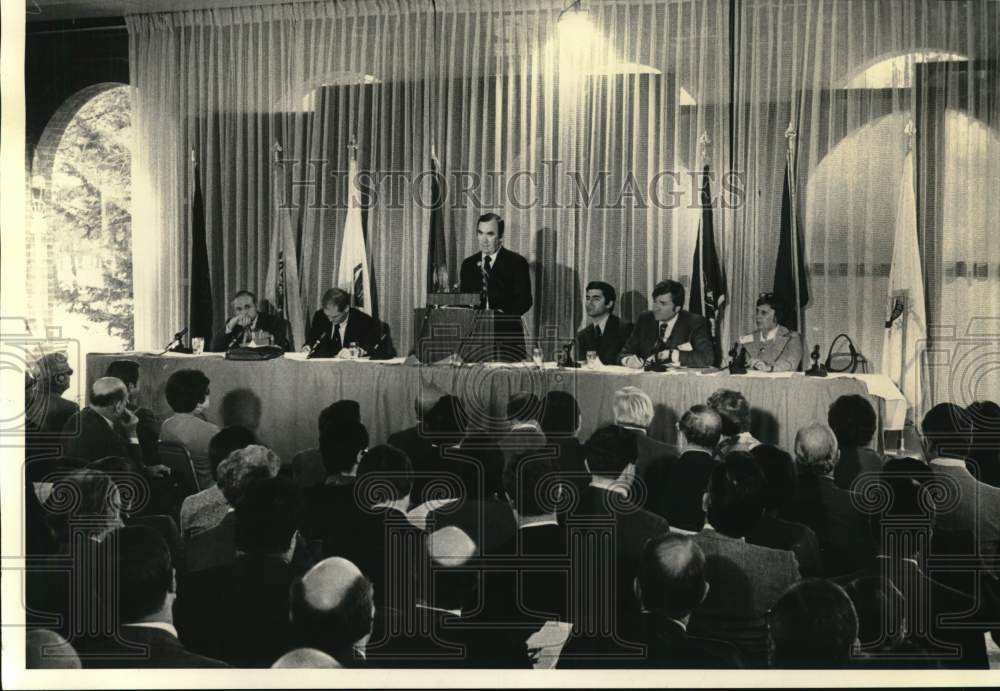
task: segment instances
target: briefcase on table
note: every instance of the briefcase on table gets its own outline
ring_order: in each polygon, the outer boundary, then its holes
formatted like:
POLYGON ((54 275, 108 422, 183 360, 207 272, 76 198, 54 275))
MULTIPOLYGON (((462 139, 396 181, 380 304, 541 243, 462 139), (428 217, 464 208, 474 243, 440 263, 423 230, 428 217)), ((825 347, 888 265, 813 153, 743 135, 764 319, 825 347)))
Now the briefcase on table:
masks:
POLYGON ((271 346, 249 347, 237 347, 226 351, 225 359, 240 361, 258 361, 274 359, 283 356, 284 351, 280 346, 272 345, 271 346))

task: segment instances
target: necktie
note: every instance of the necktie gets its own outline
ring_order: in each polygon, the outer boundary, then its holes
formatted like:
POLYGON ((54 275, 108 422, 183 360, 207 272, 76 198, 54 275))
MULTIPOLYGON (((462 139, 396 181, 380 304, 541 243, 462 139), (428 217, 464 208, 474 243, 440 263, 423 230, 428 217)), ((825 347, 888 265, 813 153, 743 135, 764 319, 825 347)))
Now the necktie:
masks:
POLYGON ((668 322, 661 322, 659 326, 660 326, 659 339, 661 343, 666 343, 666 339, 668 324, 668 322))
POLYGON ((334 327, 333 335, 331 339, 331 344, 333 355, 335 356, 339 353, 342 348, 342 340, 340 332, 340 325, 338 322, 334 327))
POLYGON ((600 339, 602 334, 601 327, 595 323, 594 327, 595 333, 597 339, 600 339))
POLYGON ((491 259, 489 256, 485 256, 483 260, 482 282, 481 293, 481 300, 484 307, 488 307, 488 289, 489 273, 491 269, 491 259))

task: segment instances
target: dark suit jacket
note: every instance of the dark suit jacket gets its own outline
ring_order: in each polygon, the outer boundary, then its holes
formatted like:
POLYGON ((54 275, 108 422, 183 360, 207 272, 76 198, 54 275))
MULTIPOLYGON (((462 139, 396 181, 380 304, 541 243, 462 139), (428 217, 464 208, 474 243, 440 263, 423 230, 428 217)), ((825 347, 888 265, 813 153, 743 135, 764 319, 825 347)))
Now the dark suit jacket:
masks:
POLYGON ((191 652, 175 637, 167 631, 143 626, 125 625, 119 628, 118 639, 108 637, 76 639, 72 643, 77 650, 84 668, 122 669, 132 668, 150 669, 167 668, 224 668, 229 666, 223 662, 191 652))
POLYGON ((796 557, 802 577, 818 577, 822 575, 822 570, 819 543, 815 534, 810 528, 802 524, 783 520, 764 513, 747 537, 747 542, 774 549, 792 551, 796 557))
MULTIPOLYGON (((494 322, 494 337, 502 349, 498 358, 519 360, 525 357, 524 332, 521 318, 531 307, 533 303, 528 261, 522 256, 501 246, 490 272, 488 285, 489 307, 497 311, 494 322)), ((481 251, 463 260, 460 270, 460 288, 462 292, 480 294, 482 289, 481 271, 479 264, 482 260, 481 251)))
MULTIPOLYGON (((290 346, 288 338, 288 325, 279 315, 258 312, 255 329, 266 331, 272 335, 274 344, 279 346, 284 350, 289 350, 290 346)), ((214 336, 209 350, 215 352, 222 352, 227 350, 232 342, 237 339, 242 340, 244 327, 237 325, 229 333, 223 329, 214 336)))
POLYGON ((508 610, 510 620, 525 622, 525 632, 529 634, 550 620, 568 621, 571 571, 568 567, 568 539, 565 525, 546 524, 518 528, 509 541, 500 551, 510 557, 514 569, 501 574, 489 574, 506 578, 492 578, 494 584, 501 583, 503 590, 487 589, 487 604, 500 604, 508 610))
POLYGON ((632 323, 622 322, 615 314, 610 314, 600 337, 597 337, 595 326, 591 324, 578 332, 576 336, 577 350, 577 359, 583 361, 588 351, 596 351, 602 363, 608 365, 619 365, 618 355, 632 332, 632 323))
POLYGON ((431 441, 420 433, 419 424, 389 435, 386 443, 405 452, 410 459, 412 463, 416 463, 430 453, 432 446, 431 441))
POLYGON ((812 529, 818 539, 825 576, 836 576, 855 571, 863 567, 875 555, 876 547, 870 533, 867 518, 855 506, 850 492, 838 488, 832 478, 805 474, 800 474, 794 499, 780 517, 803 524, 812 529))
POLYGON ((677 320, 665 344, 659 344, 659 326, 651 311, 643 312, 639 317, 628 339, 619 354, 619 364, 627 355, 635 355, 644 360, 656 351, 666 349, 677 349, 681 344, 690 343, 692 351, 679 351, 680 365, 687 367, 708 367, 713 365, 715 360, 713 343, 710 336, 708 322, 703 316, 694 314, 682 309, 677 315, 677 320))
POLYGON ((109 456, 131 457, 135 462, 143 464, 142 448, 137 444, 131 444, 109 425, 106 419, 90 407, 86 407, 69 418, 64 427, 63 451, 65 456, 79 459, 89 462, 109 456))
POLYGON ((659 503, 655 504, 657 512, 666 517, 672 526, 691 531, 700 531, 704 525, 703 496, 707 490, 708 480, 717 463, 709 453, 693 449, 685 451, 673 464, 665 482, 650 488, 651 496, 660 497, 659 503))
POLYGON ((36 399, 32 403, 31 408, 39 411, 40 418, 32 421, 36 426, 38 431, 45 433, 60 433, 71 416, 80 410, 79 405, 54 393, 48 392, 35 397, 45 402, 43 403, 36 399))
POLYGON ((695 538, 706 557, 705 576, 711 585, 707 598, 694 612, 690 621, 689 630, 692 634, 725 640, 737 646, 747 666, 765 666, 767 661, 767 639, 766 614, 772 608, 786 588, 800 580, 798 566, 793 553, 754 545, 705 527, 695 538))
MULTIPOLYGON (((346 331, 341 333, 342 347, 346 347, 349 343, 354 342, 371 356, 388 358, 395 357, 395 352, 387 326, 365 313, 350 307, 346 331)), ((306 345, 312 345, 319 342, 314 351, 318 356, 333 357, 338 354, 333 351, 330 339, 334 325, 322 310, 317 310, 313 316, 306 340, 306 345)))
POLYGON ((192 573, 206 570, 226 564, 232 563, 236 557, 235 540, 235 512, 229 511, 217 526, 192 536, 187 540, 185 553, 187 564, 187 570, 192 573))
POLYGON ((883 459, 878 453, 868 448, 846 447, 841 449, 841 456, 834 470, 834 480, 836 485, 842 489, 849 490, 856 477, 863 473, 876 473, 881 470, 883 459))

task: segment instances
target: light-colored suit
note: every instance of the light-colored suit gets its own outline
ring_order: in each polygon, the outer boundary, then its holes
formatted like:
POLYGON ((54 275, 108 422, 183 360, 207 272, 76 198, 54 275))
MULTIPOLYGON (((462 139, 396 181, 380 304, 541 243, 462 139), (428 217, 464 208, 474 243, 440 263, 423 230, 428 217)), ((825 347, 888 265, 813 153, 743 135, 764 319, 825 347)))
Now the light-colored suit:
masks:
POLYGON ((208 451, 210 440, 221 430, 218 426, 190 413, 177 413, 163 422, 160 431, 160 441, 178 443, 185 447, 191 455, 195 470, 199 487, 208 488, 214 483, 213 471, 210 464, 208 451))
POLYGON ((759 331, 741 337, 738 342, 745 347, 749 356, 750 360, 760 360, 773 366, 773 372, 798 371, 802 358, 802 344, 800 335, 796 332, 779 325, 773 338, 768 340, 767 335, 759 331))
POLYGON ((979 481, 969 472, 963 459, 937 458, 930 461, 930 467, 935 474, 941 474, 950 485, 946 496, 951 496, 951 491, 957 487, 958 494, 957 502, 944 501, 944 509, 937 512, 935 523, 937 528, 947 531, 969 531, 975 536, 981 556, 992 557, 1000 553, 1000 489, 979 481))

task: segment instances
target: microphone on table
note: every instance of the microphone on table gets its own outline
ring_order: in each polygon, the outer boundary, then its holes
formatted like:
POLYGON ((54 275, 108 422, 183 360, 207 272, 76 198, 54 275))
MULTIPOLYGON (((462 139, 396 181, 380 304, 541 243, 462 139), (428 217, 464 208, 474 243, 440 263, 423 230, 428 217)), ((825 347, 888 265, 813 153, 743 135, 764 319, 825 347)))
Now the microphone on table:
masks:
POLYGON ((227 351, 237 347, 245 334, 245 328, 241 325, 237 325, 234 329, 232 338, 230 340, 226 348, 227 351))
POLYGON ((328 332, 323 331, 315 340, 309 347, 309 352, 306 359, 311 359, 317 357, 316 353, 318 348, 325 338, 328 332))
POLYGON ((388 335, 388 330, 384 323, 379 322, 379 326, 381 335, 370 351, 369 352, 371 360, 379 360, 390 359, 380 352, 381 347, 388 335))
POLYGON ((184 327, 174 335, 171 341, 166 346, 163 353, 174 351, 180 351, 181 349, 183 337, 188 333, 189 329, 188 327, 184 327))

